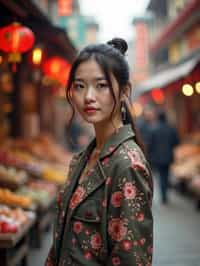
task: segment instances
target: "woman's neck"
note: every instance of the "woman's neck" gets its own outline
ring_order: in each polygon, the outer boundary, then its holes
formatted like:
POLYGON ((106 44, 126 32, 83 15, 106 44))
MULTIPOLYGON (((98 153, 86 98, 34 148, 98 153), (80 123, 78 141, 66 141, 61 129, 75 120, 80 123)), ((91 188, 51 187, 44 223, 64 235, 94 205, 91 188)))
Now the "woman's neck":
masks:
POLYGON ((121 120, 113 122, 110 121, 107 123, 100 124, 94 125, 96 140, 96 150, 101 150, 109 136, 110 136, 118 129, 123 126, 123 124, 121 120))

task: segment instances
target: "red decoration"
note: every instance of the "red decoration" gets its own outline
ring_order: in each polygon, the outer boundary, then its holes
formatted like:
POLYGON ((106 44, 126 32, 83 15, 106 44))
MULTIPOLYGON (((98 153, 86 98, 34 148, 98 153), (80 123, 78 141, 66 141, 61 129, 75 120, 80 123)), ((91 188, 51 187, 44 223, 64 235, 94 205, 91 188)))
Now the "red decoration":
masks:
POLYGON ((21 61, 21 57, 20 53, 23 53, 29 50, 33 46, 35 39, 34 34, 29 28, 25 27, 20 24, 15 22, 11 24, 0 29, 0 49, 4 51, 5 52, 10 53, 8 59, 9 61, 14 63, 19 62, 21 61))
POLYGON ((164 101, 164 94, 162 90, 160 89, 155 89, 151 91, 151 95, 154 101, 158 104, 162 104, 164 101))
POLYGON ((56 80, 65 86, 67 82, 71 66, 68 62, 60 57, 56 56, 55 56, 53 57, 52 57, 47 60, 46 61, 43 66, 43 70, 45 74, 51 78, 56 80))

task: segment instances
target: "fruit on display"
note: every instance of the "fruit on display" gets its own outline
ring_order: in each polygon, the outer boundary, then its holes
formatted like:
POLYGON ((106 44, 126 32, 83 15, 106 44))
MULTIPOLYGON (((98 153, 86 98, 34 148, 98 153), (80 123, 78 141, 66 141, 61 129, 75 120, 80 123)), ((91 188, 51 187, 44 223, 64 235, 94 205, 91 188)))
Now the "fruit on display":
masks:
MULTIPOLYGON (((54 183, 57 185, 61 185, 65 183, 67 170, 72 154, 67 152, 58 144, 55 141, 52 137, 46 134, 42 134, 36 138, 27 140, 28 139, 9 139, 4 142, 0 148, 0 164, 6 166, 9 170, 9 167, 14 167, 18 169, 23 170, 30 176, 40 178, 46 181, 54 183)), ((12 172, 13 179, 17 178, 19 171, 16 175, 12 172)), ((9 174, 7 169, 6 174, 11 175, 9 174)), ((2 171, 5 172, 5 168, 2 171)), ((1 169, 0 170, 1 175, 1 169)))
POLYGON ((31 139, 17 139, 13 144, 13 146, 17 149, 21 150, 26 151, 34 156, 35 158, 44 159, 48 161, 54 162, 62 164, 65 164, 68 159, 69 155, 71 154, 64 149, 63 150, 62 146, 57 143, 56 142, 52 136, 46 133, 41 133, 37 138, 31 139))
POLYGON ((42 174, 42 178, 44 178, 46 180, 54 182, 58 184, 64 184, 66 179, 66 177, 65 173, 62 172, 56 169, 49 166, 47 166, 43 168, 42 174))
POLYGON ((200 157, 198 154, 197 156, 191 157, 188 158, 188 159, 181 163, 179 162, 175 162, 171 167, 171 172, 172 172, 174 176, 178 177, 180 180, 180 178, 185 179, 190 179, 192 178, 199 173, 200 165, 200 157))
POLYGON ((1 217, 0 215, 0 233, 15 233, 19 230, 19 226, 18 225, 13 219, 9 218, 7 218, 3 216, 1 217))
POLYGON ((17 170, 16 168, 12 167, 5 167, 4 165, 0 165, 0 182, 1 180, 3 181, 14 182, 18 183, 17 182, 21 183, 26 181, 28 178, 28 176, 26 172, 22 170, 17 170))
POLYGON ((36 179, 34 180, 35 179, 28 181, 28 188, 35 190, 42 190, 46 191, 49 195, 50 196, 55 195, 57 192, 57 186, 53 183, 48 182, 48 181, 36 179))
POLYGON ((14 233, 18 232, 21 227, 28 222, 29 218, 33 216, 35 214, 27 212, 26 212, 19 208, 12 209, 7 206, 3 205, 0 205, 0 233, 4 233, 2 234, 9 233, 14 233))
POLYGON ((174 151, 174 157, 176 162, 181 162, 188 159, 188 158, 193 156, 200 155, 200 146, 198 145, 191 144, 187 143, 189 144, 182 144, 176 147, 174 151))
POLYGON ((18 191, 17 189, 17 194, 23 196, 24 196, 31 199, 34 203, 39 204, 47 204, 45 203, 49 201, 49 195, 47 191, 43 190, 34 189, 25 186, 21 187, 18 191))
POLYGON ((10 206, 19 206, 23 208, 30 208, 33 203, 32 199, 28 197, 22 196, 10 191, 11 190, 7 189, 0 188, 0 203, 6 204, 10 206))

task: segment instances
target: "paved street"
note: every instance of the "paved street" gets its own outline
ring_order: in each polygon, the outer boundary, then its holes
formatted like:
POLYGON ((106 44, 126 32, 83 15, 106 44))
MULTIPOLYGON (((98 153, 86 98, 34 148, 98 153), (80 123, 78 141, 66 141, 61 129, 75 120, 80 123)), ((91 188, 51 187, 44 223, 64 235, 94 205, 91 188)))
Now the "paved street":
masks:
MULTIPOLYGON (((173 192, 170 193, 170 204, 167 206, 161 206, 159 202, 159 196, 156 188, 153 207, 155 231, 154 234, 154 255, 153 266, 200 266, 200 212, 195 211, 194 202, 187 198, 183 198, 179 195, 173 192)), ((43 249, 39 250, 32 250, 29 259, 29 266, 43 266, 51 241, 51 235, 47 233, 43 243, 43 249)))
POLYGON ((175 193, 170 193, 170 204, 166 207, 160 206, 159 199, 157 191, 155 191, 155 195, 153 211, 154 215, 155 223, 154 231, 155 229, 154 260, 153 266, 200 266, 200 229, 199 231, 200 223, 200 210, 198 213, 194 206, 194 202, 187 198, 183 198, 179 195, 175 193))

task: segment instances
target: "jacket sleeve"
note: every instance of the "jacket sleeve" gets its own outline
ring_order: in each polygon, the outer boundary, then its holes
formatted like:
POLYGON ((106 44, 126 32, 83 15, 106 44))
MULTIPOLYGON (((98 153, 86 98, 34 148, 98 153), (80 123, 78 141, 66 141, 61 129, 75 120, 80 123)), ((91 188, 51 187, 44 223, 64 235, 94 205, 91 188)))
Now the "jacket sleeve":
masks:
POLYGON ((71 175, 73 170, 76 165, 77 161, 78 160, 80 155, 79 154, 75 154, 72 158, 70 162, 67 176, 66 183, 65 183, 63 188, 61 188, 57 195, 56 206, 56 212, 54 225, 53 242, 53 243, 49 251, 45 264, 45 266, 56 266, 55 241, 55 237, 57 233, 56 231, 59 226, 58 218, 59 218, 61 211, 63 194, 66 186, 68 186, 70 183, 71 175))
POLYGON ((45 264, 45 266, 55 266, 54 257, 53 245, 50 250, 47 258, 45 264))
POLYGON ((108 211, 108 219, 107 221, 108 227, 107 231, 109 256, 106 266, 117 265, 130 266, 143 265, 148 266, 152 265, 153 234, 153 221, 151 209, 153 190, 151 175, 141 167, 135 168, 131 166, 121 171, 121 173, 113 180, 112 189, 108 211))

